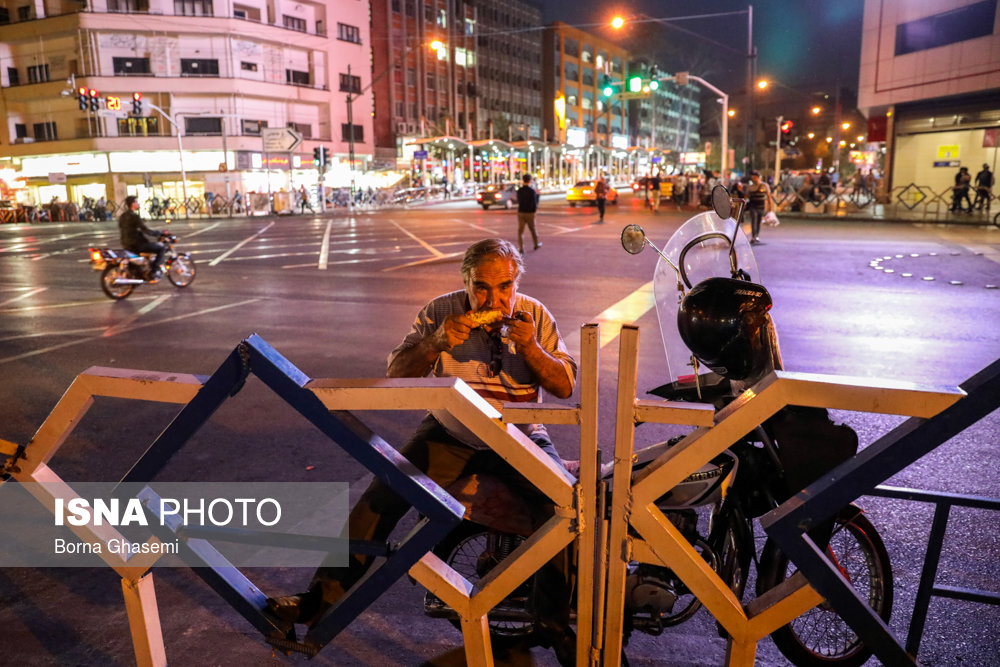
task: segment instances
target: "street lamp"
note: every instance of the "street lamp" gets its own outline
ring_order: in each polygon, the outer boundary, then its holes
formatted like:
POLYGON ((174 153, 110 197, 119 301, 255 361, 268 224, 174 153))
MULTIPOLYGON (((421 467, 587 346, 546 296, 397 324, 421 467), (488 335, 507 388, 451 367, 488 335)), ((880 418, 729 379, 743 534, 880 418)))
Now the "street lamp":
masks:
MULTIPOLYGON (((638 18, 630 18, 628 22, 637 23, 650 22, 657 23, 693 36, 710 43, 719 48, 745 56, 747 60, 747 70, 746 85, 748 100, 747 135, 747 169, 752 169, 753 162, 754 142, 753 122, 754 114, 753 83, 756 52, 753 46, 753 5, 748 5, 747 9, 728 12, 721 12, 691 16, 653 18, 640 15, 638 18), (676 21, 698 18, 698 19, 747 14, 747 48, 745 52, 738 50, 727 44, 720 42, 673 24, 676 21)), ((723 141, 722 154, 724 159, 728 153, 727 123, 723 121, 723 141)), ((713 90, 724 97, 723 117, 728 119, 728 96, 701 80, 713 90)), ((610 25, 616 29, 622 28, 626 22, 621 16, 615 16, 610 25)), ((725 159, 722 164, 723 173, 725 168, 725 159)))

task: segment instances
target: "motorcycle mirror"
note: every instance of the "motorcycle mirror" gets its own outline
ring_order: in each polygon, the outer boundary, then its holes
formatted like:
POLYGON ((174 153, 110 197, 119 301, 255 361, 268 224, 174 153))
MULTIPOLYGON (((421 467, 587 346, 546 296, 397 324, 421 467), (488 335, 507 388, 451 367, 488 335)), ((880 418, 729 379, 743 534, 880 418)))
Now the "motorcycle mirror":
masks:
POLYGON ((644 230, 641 226, 634 224, 630 224, 623 228, 621 235, 621 242, 624 249, 630 254, 639 254, 644 248, 647 242, 644 230))
POLYGON ((647 244, 677 273, 679 280, 680 272, 676 264, 669 259, 665 254, 650 241, 648 240, 642 227, 635 224, 631 224, 623 228, 621 235, 621 243, 626 252, 634 255, 639 254, 647 244))
POLYGON ((712 189, 712 201, 713 207, 718 216, 723 219, 727 219, 731 217, 733 209, 730 193, 725 186, 718 184, 712 189))

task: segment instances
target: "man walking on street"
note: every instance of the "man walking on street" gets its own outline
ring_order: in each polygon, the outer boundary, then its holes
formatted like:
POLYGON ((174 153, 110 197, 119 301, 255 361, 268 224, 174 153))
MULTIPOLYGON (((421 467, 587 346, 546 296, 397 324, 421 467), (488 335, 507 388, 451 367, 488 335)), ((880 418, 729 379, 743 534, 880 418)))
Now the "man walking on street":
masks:
POLYGON ((595 185, 595 200, 599 213, 599 222, 603 224, 605 212, 608 190, 608 186, 603 176, 600 176, 595 185))
POLYGON ((648 179, 648 185, 651 195, 651 206, 654 213, 658 213, 658 209, 661 199, 661 179, 658 171, 648 179))
POLYGON ((524 252, 523 237, 525 227, 529 228, 536 251, 542 244, 538 239, 535 226, 535 217, 540 194, 531 186, 531 175, 526 173, 523 177, 523 185, 516 191, 518 206, 518 246, 522 256, 524 252))

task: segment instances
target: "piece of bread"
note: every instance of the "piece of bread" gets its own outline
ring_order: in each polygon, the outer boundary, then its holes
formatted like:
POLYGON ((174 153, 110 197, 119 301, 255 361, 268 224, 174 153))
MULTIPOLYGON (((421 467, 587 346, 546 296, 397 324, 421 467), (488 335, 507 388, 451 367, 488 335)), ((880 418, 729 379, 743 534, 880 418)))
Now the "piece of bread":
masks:
POLYGON ((473 312, 468 316, 474 321, 474 327, 489 325, 502 319, 503 315, 502 311, 493 309, 495 310, 477 311, 473 312))

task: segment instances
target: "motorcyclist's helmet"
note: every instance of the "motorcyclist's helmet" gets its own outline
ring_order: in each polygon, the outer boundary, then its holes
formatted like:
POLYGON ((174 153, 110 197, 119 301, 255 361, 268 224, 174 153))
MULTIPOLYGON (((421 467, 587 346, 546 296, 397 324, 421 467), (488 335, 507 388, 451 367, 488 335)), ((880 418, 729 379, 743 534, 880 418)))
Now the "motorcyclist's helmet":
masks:
POLYGON ((711 277, 695 285, 683 299, 678 312, 678 329, 682 339, 698 360, 716 373, 731 380, 741 380, 761 374, 769 362, 770 357, 768 312, 772 305, 771 296, 763 285, 724 277, 711 277))

